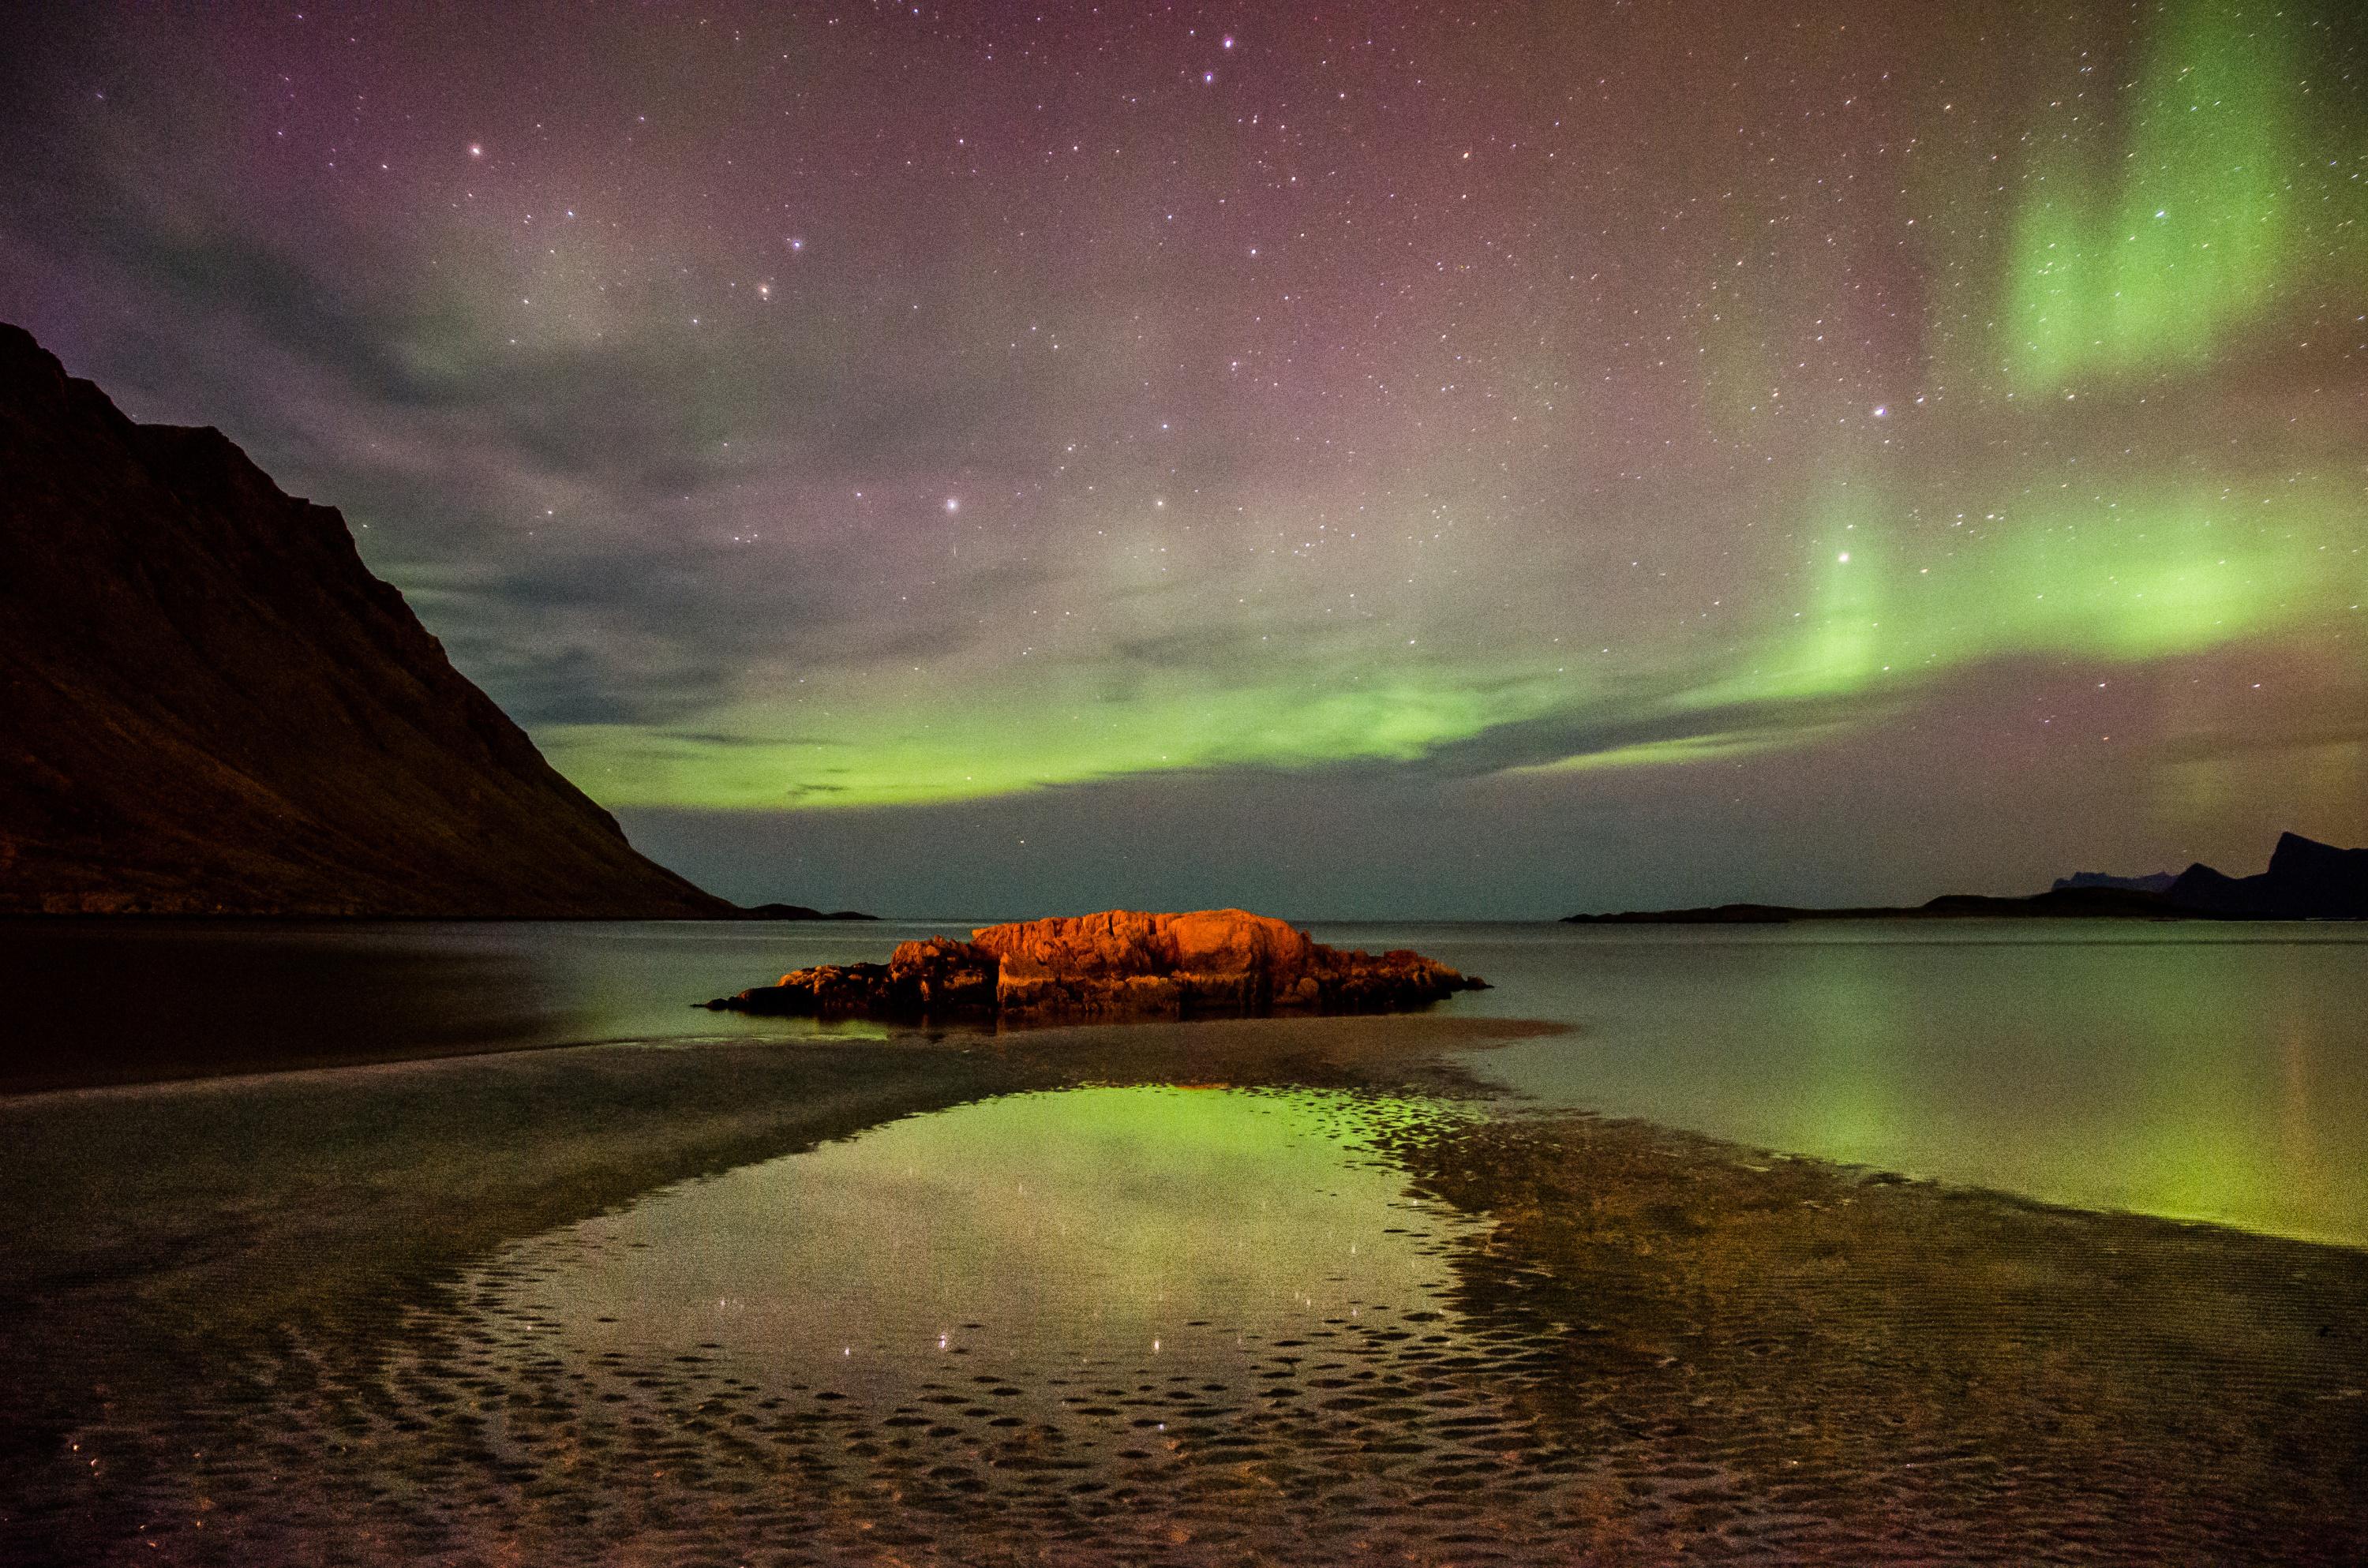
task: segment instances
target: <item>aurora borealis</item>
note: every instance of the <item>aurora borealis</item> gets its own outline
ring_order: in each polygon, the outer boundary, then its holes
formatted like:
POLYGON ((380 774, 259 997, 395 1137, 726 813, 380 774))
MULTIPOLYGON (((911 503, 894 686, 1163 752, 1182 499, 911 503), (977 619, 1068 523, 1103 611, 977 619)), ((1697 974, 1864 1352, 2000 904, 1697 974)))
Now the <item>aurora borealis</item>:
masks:
POLYGON ((2339 1, 2151 0, 2136 6, 1613 5, 1272 6, 60 6, 14 20, 0 79, 0 308, 142 419, 219 424, 290 490, 332 503, 455 657, 643 847, 724 894, 935 915, 1236 903, 1288 915, 1529 915, 1740 897, 1869 902, 2033 889, 2071 869, 2256 869, 2279 829, 2368 841, 2368 17, 2339 1))

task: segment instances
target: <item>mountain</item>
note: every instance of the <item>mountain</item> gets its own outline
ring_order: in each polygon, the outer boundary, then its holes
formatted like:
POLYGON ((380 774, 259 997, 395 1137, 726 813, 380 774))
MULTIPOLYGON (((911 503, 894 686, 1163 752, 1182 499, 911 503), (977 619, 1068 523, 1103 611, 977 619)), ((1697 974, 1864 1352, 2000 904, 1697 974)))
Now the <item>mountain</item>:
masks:
POLYGON ((2289 833, 2281 835, 2266 873, 2234 879, 2199 862, 2174 878, 2165 874, 2126 879, 2087 871, 2057 881, 2049 892, 2024 898, 1949 893, 1912 907, 1821 908, 1746 903, 1658 911, 1569 915, 1565 923, 1768 924, 1819 920, 1982 917, 2105 917, 2164 919, 2368 919, 2368 849, 2342 849, 2289 833))
POLYGON ((2168 893, 2169 901, 2184 909, 2226 917, 2265 919, 2368 919, 2368 848, 2343 849, 2286 832, 2280 837, 2265 873, 2235 879, 2199 862, 2181 873, 2168 893))
POLYGON ((1916 906, 1819 907, 1741 903, 1657 911, 1638 911, 1565 916, 1563 924, 1782 924, 1801 921, 1993 917, 2021 918, 2180 918, 2189 915, 2158 893, 2118 887, 2059 887, 2047 892, 2021 897, 1946 893, 1916 906))
POLYGON ((2168 892, 2177 880, 2176 873, 2161 872, 2135 877, 2122 877, 2101 872, 2081 871, 2055 881, 2051 891, 2059 892, 2086 889, 2100 889, 2157 893, 2168 892))
POLYGON ((777 921, 877 921, 879 916, 860 911, 845 910, 825 912, 805 905, 779 903, 767 903, 745 907, 741 912, 744 918, 777 921))
POLYGON ((0 913, 154 913, 527 916, 723 916, 735 909, 634 852, 613 818, 561 776, 491 699, 457 672, 395 589, 368 572, 338 512, 286 494, 217 429, 135 425, 19 329, 0 324, 0 913))

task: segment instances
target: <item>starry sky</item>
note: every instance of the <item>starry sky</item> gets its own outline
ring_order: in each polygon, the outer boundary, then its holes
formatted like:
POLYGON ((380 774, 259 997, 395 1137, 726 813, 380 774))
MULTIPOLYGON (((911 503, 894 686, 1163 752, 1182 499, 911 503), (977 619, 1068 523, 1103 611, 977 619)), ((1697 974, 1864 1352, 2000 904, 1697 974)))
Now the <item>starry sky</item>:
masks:
POLYGON ((712 6, 45 6, 11 17, 0 71, 0 308, 141 419, 220 425, 290 491, 333 504, 450 653, 646 850, 724 894, 939 916, 1236 903, 1293 916, 1521 917, 1737 899, 1918 901, 1941 891, 2031 892, 2071 869, 2259 869, 2280 829, 2368 842, 2368 14, 2343 0, 2052 5, 1754 4, 712 6))

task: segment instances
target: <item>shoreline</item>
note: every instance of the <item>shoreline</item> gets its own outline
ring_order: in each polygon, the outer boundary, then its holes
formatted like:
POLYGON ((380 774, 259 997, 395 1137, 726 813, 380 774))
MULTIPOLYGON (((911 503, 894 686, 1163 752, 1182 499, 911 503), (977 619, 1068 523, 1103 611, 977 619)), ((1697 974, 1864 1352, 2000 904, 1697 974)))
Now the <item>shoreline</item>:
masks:
MULTIPOLYGON (((1586 1031, 1563 1020, 1428 1012, 1394 1014, 1211 1015, 1151 1020, 876 1023, 858 1018, 795 1020, 794 1031, 654 1038, 638 1035, 435 1049, 348 1060, 294 1058, 280 1065, 240 1064, 217 1071, 0 1089, 0 1129, 17 1114, 53 1106, 126 1104, 238 1093, 358 1093, 417 1074, 545 1059, 556 1063, 573 1053, 678 1058, 691 1052, 759 1053, 788 1058, 774 1064, 794 1077, 802 1057, 840 1071, 840 1058, 875 1053, 898 1062, 897 1076, 928 1076, 921 1062, 961 1063, 981 1051, 993 1056, 1006 1092, 1054 1089, 1113 1079, 1075 1076, 1080 1058, 1127 1081, 1214 1081, 1212 1076, 1247 1068, 1254 1076, 1283 1064, 1328 1086, 1380 1088, 1388 1062, 1407 1070, 1395 1087, 1488 1104, 1508 1120, 1572 1120, 1698 1144, 1704 1156, 1823 1169, 1838 1179, 1922 1188, 2061 1215, 2140 1221, 2366 1254, 2368 1239, 2254 1225, 2210 1215, 2054 1199, 2004 1187, 1873 1162, 1847 1160, 1715 1133, 1645 1115, 1539 1102, 1461 1064, 1464 1054, 1586 1031), (1376 1025, 1401 1037, 1375 1037, 1376 1025)), ((974 1075, 957 1066, 941 1087, 956 1103, 974 1075)))

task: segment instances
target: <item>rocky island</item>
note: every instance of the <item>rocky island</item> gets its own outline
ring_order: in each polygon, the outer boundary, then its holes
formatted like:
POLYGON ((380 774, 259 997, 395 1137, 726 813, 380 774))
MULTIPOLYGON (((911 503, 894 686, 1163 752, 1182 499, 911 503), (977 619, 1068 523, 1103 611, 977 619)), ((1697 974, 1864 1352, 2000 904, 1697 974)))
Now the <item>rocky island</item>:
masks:
POLYGON ((1371 1013, 1423 1007, 1461 990, 1486 989, 1486 983, 1408 949, 1375 955, 1326 948, 1282 920, 1224 908, 1171 915, 1117 910, 974 928, 968 942, 939 936, 899 945, 885 964, 822 965, 784 974, 778 983, 704 1003, 708 1008, 764 1015, 971 1019, 1030 1022, 1304 1013, 1371 1013))

